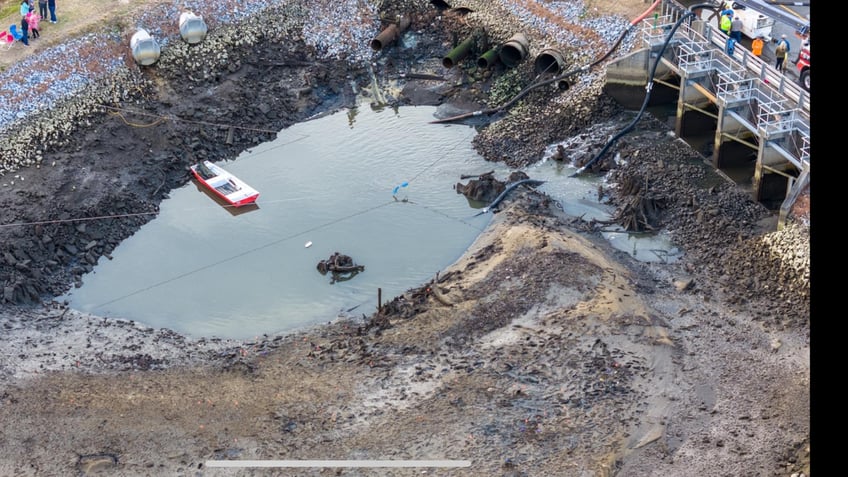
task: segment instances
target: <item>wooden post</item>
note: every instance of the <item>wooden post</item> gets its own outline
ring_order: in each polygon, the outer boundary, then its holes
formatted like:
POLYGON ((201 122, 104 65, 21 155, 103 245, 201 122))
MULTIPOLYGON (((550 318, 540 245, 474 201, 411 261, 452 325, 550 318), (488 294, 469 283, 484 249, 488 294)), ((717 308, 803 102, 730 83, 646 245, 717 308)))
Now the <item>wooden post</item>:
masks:
POLYGON ((381 301, 381 295, 382 291, 381 288, 378 287, 378 299, 377 310, 379 314, 382 310, 380 309, 382 308, 381 301))

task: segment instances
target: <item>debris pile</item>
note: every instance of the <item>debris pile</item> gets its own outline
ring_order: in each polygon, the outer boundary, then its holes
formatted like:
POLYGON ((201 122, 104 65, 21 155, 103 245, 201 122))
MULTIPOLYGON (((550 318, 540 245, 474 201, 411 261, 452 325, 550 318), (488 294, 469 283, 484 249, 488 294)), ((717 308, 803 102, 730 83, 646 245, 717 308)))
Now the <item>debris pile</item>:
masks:
POLYGON ((353 260, 350 256, 335 252, 326 260, 321 260, 317 265, 318 270, 323 276, 330 272, 334 275, 331 283, 347 280, 364 270, 364 266, 355 264, 353 260), (342 278, 341 275, 351 274, 349 276, 342 278))

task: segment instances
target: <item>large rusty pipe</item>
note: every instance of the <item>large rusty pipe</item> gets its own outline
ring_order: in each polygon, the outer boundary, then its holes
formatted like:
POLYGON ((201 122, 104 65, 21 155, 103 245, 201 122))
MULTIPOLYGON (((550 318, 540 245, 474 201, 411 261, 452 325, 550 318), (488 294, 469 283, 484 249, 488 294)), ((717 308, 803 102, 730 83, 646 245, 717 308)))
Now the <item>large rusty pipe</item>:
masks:
POLYGON ((564 58, 561 52, 552 48, 546 48, 535 58, 534 66, 536 74, 545 74, 558 75, 566 66, 564 58))
POLYGON ((458 62, 467 56, 471 48, 475 43, 475 37, 472 35, 467 38, 454 48, 443 58, 442 63, 445 68, 451 68, 458 62))
POLYGON ((478 58, 477 62, 477 66, 480 68, 487 69, 491 67, 499 60, 498 55, 498 48, 492 48, 484 53, 478 58))
POLYGON ((398 21, 387 26, 378 36, 371 40, 370 45, 374 51, 379 51, 384 47, 389 45, 398 39, 403 32, 410 26, 410 19, 407 17, 401 17, 398 21))
POLYGON ((516 66, 522 62, 529 54, 529 43, 526 37, 523 33, 518 33, 514 35, 500 48, 499 57, 503 64, 511 68, 516 66))

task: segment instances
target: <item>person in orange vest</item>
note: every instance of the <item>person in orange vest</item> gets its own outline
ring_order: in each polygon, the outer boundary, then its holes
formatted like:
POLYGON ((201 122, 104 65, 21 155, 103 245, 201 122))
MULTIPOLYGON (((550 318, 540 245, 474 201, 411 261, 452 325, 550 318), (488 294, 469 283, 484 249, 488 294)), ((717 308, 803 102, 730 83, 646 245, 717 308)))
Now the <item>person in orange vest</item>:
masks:
POLYGON ((752 42, 751 46, 751 50, 754 56, 761 58, 762 53, 764 46, 764 41, 762 35, 758 35, 752 42))

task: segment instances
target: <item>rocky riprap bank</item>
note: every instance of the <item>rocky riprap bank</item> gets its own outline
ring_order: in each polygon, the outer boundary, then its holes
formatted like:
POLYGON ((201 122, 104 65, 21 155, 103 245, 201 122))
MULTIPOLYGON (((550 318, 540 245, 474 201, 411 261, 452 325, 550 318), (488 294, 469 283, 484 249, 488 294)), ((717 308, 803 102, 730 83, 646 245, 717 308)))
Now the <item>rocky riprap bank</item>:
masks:
POLYGON ((193 11, 203 17, 210 29, 207 39, 199 45, 189 45, 181 41, 178 29, 178 18, 183 9, 174 4, 155 4, 135 18, 119 19, 124 31, 106 28, 104 33, 87 34, 67 41, 29 57, 0 74, 4 86, 0 92, 0 173, 4 176, 22 167, 42 164, 45 152, 65 147, 73 135, 91 124, 92 118, 104 114, 103 105, 129 104, 142 98, 152 85, 150 76, 133 63, 128 44, 135 27, 146 28, 162 45, 161 59, 150 70, 176 70, 188 72, 196 82, 218 78, 238 61, 239 51, 262 42, 301 44, 315 55, 314 60, 343 58, 353 63, 364 62, 370 57, 369 40, 379 30, 379 14, 371 2, 347 0, 337 2, 281 1, 245 3, 231 0, 192 2, 193 11))

